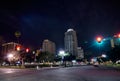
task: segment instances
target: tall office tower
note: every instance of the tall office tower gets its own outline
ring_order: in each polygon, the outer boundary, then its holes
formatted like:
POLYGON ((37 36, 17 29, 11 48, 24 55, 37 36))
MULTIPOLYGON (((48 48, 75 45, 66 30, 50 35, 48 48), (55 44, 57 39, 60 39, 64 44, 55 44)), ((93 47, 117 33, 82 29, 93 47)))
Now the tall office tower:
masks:
POLYGON ((43 41, 43 43, 42 48, 43 52, 48 52, 54 54, 55 54, 55 48, 56 50, 55 45, 55 43, 51 41, 46 39, 46 40, 43 41))
POLYGON ((65 51, 69 53, 70 54, 75 55, 77 58, 78 55, 77 54, 78 50, 77 49, 78 45, 77 40, 76 31, 75 31, 72 29, 68 29, 66 33, 65 31, 65 36, 64 40, 65 46, 65 51))

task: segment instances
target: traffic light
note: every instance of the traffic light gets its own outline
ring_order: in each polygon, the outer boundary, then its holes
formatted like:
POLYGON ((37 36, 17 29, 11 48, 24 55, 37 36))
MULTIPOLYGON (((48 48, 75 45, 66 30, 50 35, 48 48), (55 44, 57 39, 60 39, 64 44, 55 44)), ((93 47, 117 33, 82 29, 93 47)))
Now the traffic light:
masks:
POLYGON ((16 50, 19 51, 21 50, 21 47, 20 46, 16 46, 16 50))
POLYGON ((114 37, 115 38, 120 38, 120 32, 119 34, 115 34, 114 37))
POLYGON ((101 43, 102 39, 102 37, 97 37, 96 40, 98 43, 101 43))
POLYGON ((27 47, 25 51, 28 53, 30 49, 28 48, 27 47))
POLYGON ((120 34, 118 34, 118 38, 120 38, 120 34))

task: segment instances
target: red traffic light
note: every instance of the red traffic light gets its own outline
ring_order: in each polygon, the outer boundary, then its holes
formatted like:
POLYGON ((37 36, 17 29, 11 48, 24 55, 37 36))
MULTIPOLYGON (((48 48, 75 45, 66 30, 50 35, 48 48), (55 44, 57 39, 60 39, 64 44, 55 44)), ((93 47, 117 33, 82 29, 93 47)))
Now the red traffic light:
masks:
POLYGON ((120 38, 120 32, 119 34, 115 34, 114 37, 116 38, 120 38))
POLYGON ((120 38, 120 34, 118 34, 118 38, 120 38))
POLYGON ((28 48, 26 48, 26 52, 29 52, 30 49, 28 48))
POLYGON ((21 47, 20 46, 16 46, 16 50, 19 51, 21 50, 21 47))
POLYGON ((102 40, 102 37, 97 37, 96 40, 99 44, 102 40))

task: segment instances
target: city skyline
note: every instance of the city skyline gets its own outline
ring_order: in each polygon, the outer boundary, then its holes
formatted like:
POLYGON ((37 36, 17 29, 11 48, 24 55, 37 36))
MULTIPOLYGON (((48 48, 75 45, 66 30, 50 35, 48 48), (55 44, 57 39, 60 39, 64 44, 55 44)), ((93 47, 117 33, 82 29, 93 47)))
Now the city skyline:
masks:
POLYGON ((0 76, 0 81, 59 81, 120 81, 120 0, 13 0, 15 1, 9 0, 1 0, 0 3, 0 76))
POLYGON ((44 1, 40 0, 42 1, 31 1, 28 3, 24 1, 20 2, 21 1, 11 2, 7 2, 1 3, 0 8, 0 28, 1 26, 0 34, 5 40, 6 42, 15 41, 18 39, 14 36, 15 31, 20 31, 21 33, 20 39, 21 43, 25 44, 29 46, 30 45, 34 47, 37 47, 42 46, 42 42, 44 39, 48 39, 55 42, 58 50, 61 48, 64 48, 64 33, 67 29, 72 28, 77 32, 78 40, 78 45, 84 47, 82 48, 88 49, 88 46, 92 45, 92 44, 95 39, 94 39, 97 35, 101 35, 104 37, 110 37, 120 32, 119 28, 120 24, 119 25, 120 19, 120 6, 118 1, 96 1, 84 0, 86 1, 80 0, 75 0, 77 1, 69 0, 54 0, 50 1, 48 0, 44 1))

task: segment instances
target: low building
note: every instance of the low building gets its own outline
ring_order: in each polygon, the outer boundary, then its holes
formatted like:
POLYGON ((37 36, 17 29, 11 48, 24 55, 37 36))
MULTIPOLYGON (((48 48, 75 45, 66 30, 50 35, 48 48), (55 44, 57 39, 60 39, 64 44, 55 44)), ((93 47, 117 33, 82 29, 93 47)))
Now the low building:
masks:
POLYGON ((84 57, 84 52, 82 48, 80 47, 78 47, 77 50, 78 50, 78 54, 77 58, 79 59, 83 59, 84 57))
POLYGON ((44 52, 49 52, 50 53, 55 54, 55 48, 56 50, 55 45, 55 43, 47 39, 43 41, 42 50, 44 52))
POLYGON ((119 46, 120 44, 120 38, 114 37, 115 38, 110 39, 112 49, 113 48, 116 46, 119 46))
POLYGON ((1 51, 2 57, 4 60, 7 59, 9 60, 8 56, 12 54, 13 58, 11 59, 17 59, 15 60, 19 59, 19 55, 17 51, 16 50, 16 46, 18 46, 19 45, 20 47, 20 44, 13 42, 8 42, 10 43, 6 43, 2 44, 2 53, 1 51))

